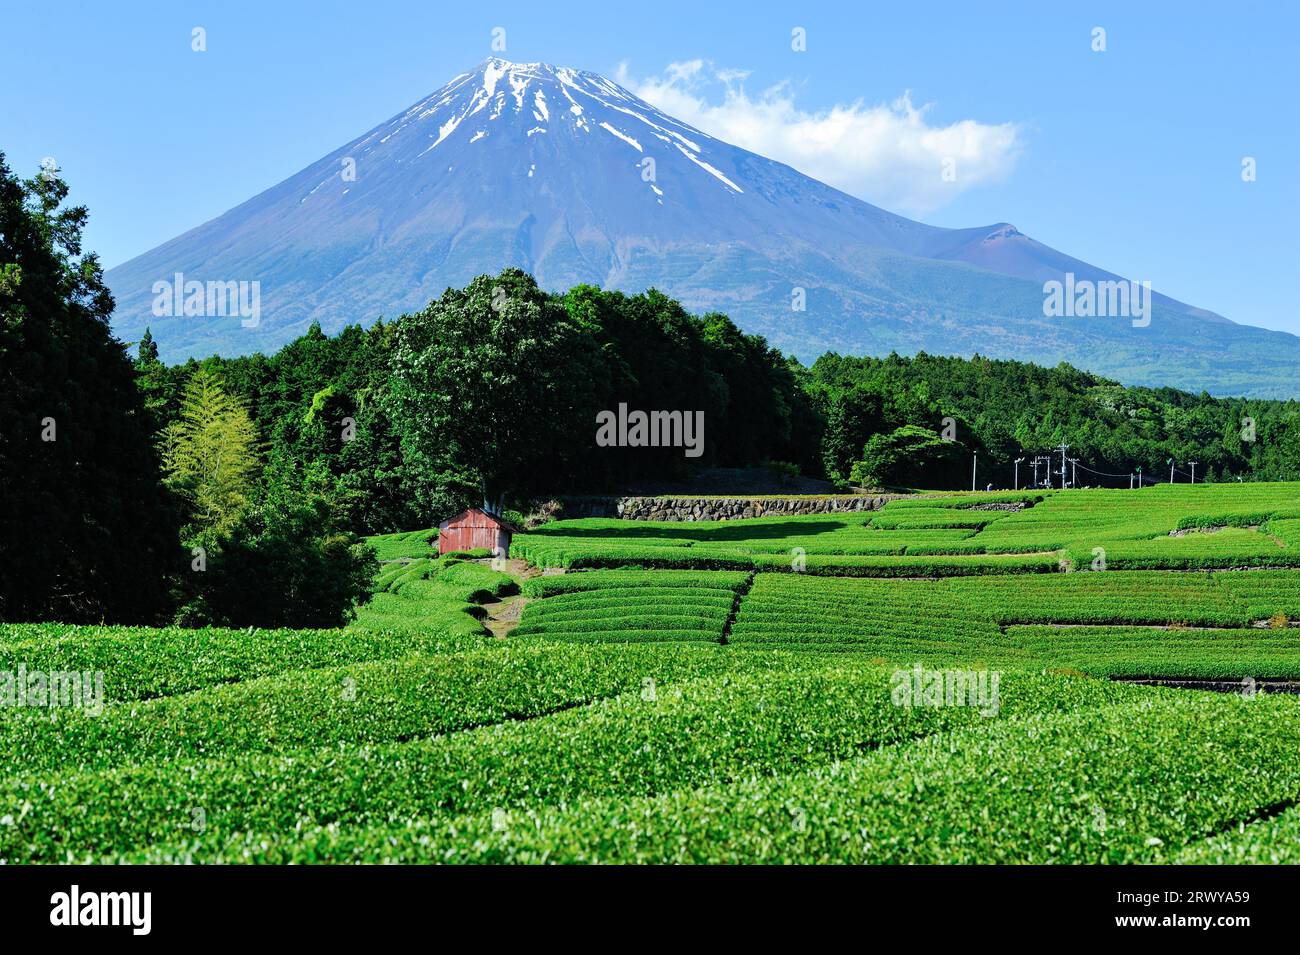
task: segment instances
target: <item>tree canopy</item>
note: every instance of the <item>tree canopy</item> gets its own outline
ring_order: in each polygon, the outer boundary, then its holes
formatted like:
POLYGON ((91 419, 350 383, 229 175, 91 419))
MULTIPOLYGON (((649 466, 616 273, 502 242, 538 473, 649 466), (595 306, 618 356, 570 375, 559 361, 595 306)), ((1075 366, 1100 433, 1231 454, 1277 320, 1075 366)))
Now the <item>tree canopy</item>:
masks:
POLYGON ((109 620, 143 622, 158 619, 168 608, 168 581, 179 560, 176 512, 161 484, 151 422, 124 345, 111 336, 108 321, 114 305, 95 255, 82 252, 82 231, 88 215, 83 207, 64 207, 69 189, 53 169, 24 181, 14 175, 0 157, 0 620, 59 618, 71 622, 109 620))
POLYGON ((181 400, 178 418, 163 430, 163 465, 169 484, 189 505, 196 531, 213 530, 223 534, 234 527, 246 511, 259 467, 257 438, 252 421, 243 405, 224 390, 218 377, 209 369, 200 369, 188 380, 181 400))

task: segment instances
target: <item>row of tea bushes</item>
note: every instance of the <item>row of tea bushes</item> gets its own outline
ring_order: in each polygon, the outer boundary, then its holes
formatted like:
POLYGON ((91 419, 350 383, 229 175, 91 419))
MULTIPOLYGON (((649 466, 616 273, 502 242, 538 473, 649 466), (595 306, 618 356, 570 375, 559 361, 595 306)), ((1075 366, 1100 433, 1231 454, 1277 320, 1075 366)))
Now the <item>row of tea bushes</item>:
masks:
MULTIPOLYGON (((677 789, 795 773, 957 728, 979 729, 1029 716, 1103 707, 1150 696, 1154 691, 1079 679, 1007 673, 1000 687, 1001 710, 991 717, 972 707, 903 707, 894 703, 888 671, 844 662, 800 672, 735 673, 630 693, 541 719, 508 723, 411 744, 305 757, 288 766, 257 758, 224 761, 165 775, 114 776, 114 788, 132 799, 108 837, 111 845, 145 845, 152 834, 167 831, 167 810, 159 811, 158 794, 222 808, 207 815, 212 839, 226 839, 246 830, 277 831, 288 818, 312 818, 322 824, 372 825, 403 817, 513 812, 530 807, 563 805, 584 797, 640 798, 677 789), (278 780, 272 800, 257 799, 263 776, 278 780), (239 798, 229 780, 238 780, 247 792, 239 798)), ((63 844, 99 848, 90 838, 113 810, 100 799, 76 812, 63 844)), ((55 794, 50 810, 85 795, 75 783, 71 792, 55 794)), ((731 654, 739 660, 756 660, 752 654, 731 654)))
POLYGON ((0 671, 87 672, 103 674, 104 703, 142 700, 185 693, 213 685, 254 679, 293 670, 337 666, 345 663, 392 659, 416 653, 443 652, 481 645, 477 638, 458 635, 445 628, 346 630, 251 630, 126 627, 72 627, 57 624, 9 625, 0 630, 0 671))
POLYGON ((24 789, 42 782, 115 767, 160 767, 172 761, 251 753, 278 753, 332 746, 410 740, 508 721, 532 719, 641 687, 646 678, 668 686, 682 680, 722 673, 778 670, 815 664, 730 654, 714 645, 673 653, 654 647, 562 647, 521 640, 495 644, 481 650, 295 672, 206 689, 182 696, 109 706, 98 717, 70 708, 0 722, 0 749, 16 755, 3 769, 24 789))
MULTIPOLYGON (((589 789, 585 796, 509 806, 452 818, 433 813, 407 822, 390 819, 360 829, 338 818, 289 837, 282 832, 254 835, 234 830, 132 851, 126 861, 379 861, 488 863, 1148 863, 1181 859, 1180 852, 1226 852, 1222 836, 1206 848, 1200 841, 1295 799, 1300 791, 1300 763, 1293 757, 1300 712, 1291 701, 1170 693, 1163 696, 987 722, 881 748, 857 759, 823 762, 802 772, 749 776, 697 786, 698 775, 669 792, 635 797, 589 789), (1231 754, 1252 753, 1248 767, 1231 754)), ((1277 835, 1294 832, 1295 820, 1277 823, 1277 835)))

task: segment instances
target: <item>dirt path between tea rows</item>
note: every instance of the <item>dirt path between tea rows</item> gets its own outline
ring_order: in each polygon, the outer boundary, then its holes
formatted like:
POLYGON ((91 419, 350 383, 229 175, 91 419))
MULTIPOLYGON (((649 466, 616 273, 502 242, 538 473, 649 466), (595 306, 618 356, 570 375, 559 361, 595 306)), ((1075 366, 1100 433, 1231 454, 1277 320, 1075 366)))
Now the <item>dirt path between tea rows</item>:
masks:
POLYGON ((524 607, 533 599, 517 593, 499 600, 488 601, 482 605, 488 614, 482 623, 495 637, 504 638, 519 624, 524 607))

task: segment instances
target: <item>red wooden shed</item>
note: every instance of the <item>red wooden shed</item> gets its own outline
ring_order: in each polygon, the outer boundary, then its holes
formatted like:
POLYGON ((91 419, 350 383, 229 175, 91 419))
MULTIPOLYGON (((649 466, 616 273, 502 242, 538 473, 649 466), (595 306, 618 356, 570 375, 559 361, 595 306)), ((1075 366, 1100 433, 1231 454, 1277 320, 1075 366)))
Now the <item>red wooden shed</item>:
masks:
POLYGON ((479 508, 470 508, 439 523, 438 548, 439 554, 478 549, 487 549, 495 556, 508 557, 511 538, 516 528, 496 515, 479 508))

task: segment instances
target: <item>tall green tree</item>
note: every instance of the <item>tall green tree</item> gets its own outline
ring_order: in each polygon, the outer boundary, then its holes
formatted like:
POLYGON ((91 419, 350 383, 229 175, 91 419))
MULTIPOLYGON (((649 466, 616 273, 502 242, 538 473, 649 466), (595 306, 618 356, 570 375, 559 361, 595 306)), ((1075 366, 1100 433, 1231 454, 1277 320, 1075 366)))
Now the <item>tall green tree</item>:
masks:
POLYGON ((179 417, 163 434, 163 464, 169 484, 190 506, 191 531, 225 533, 236 525, 247 509, 259 466, 257 433, 244 405, 225 391, 219 378, 213 372, 201 368, 191 376, 182 398, 179 417))
POLYGON ((825 425, 822 443, 823 470, 830 480, 840 482, 849 480, 851 467, 861 458, 863 447, 870 437, 883 427, 883 401, 879 394, 860 387, 830 389, 824 401, 825 425))
POLYGON ((963 443, 945 440, 936 432, 913 425, 907 425, 889 432, 876 434, 865 444, 861 460, 854 465, 851 472, 851 481, 869 487, 914 487, 926 489, 948 489, 962 486, 963 469, 969 458, 963 443))
POLYGON ((590 391, 594 356, 591 339, 571 319, 561 303, 537 287, 531 275, 510 268, 497 276, 480 276, 463 290, 450 289, 420 313, 402 318, 395 335, 389 404, 407 461, 425 473, 427 481, 417 489, 431 519, 463 505, 483 502, 499 508, 506 499, 519 499, 549 485, 572 459, 576 442, 590 442, 594 429, 590 391))
POLYGON ((109 319, 114 306, 96 256, 81 250, 86 208, 63 206, 69 190, 55 169, 23 182, 11 172, 0 153, 0 619, 149 622, 167 613, 168 583, 182 556, 177 543, 175 511, 162 484, 150 424, 125 347, 110 334, 109 319))
POLYGON ((175 404, 178 396, 175 386, 175 378, 159 358, 159 351, 150 329, 146 328, 144 335, 138 344, 135 365, 138 385, 153 432, 158 435, 171 420, 170 408, 175 404))
MULTIPOLYGON (((872 427, 887 432, 908 424, 935 430, 944 415, 959 421, 957 437, 979 455, 980 481, 992 480, 996 486, 1011 486, 1014 458, 1047 452, 1065 441, 1079 461, 1079 481, 1127 488, 1127 475, 1138 467, 1154 479, 1168 480, 1170 457, 1186 473, 1189 459, 1198 461, 1197 479, 1232 479, 1241 474, 1256 480, 1295 480, 1300 478, 1300 457, 1286 437, 1300 420, 1300 401, 1220 398, 1168 388, 1128 387, 1064 364, 1048 368, 1020 362, 921 355, 910 358, 892 355, 883 358, 824 355, 811 367, 811 379, 825 389, 867 388, 884 396, 883 421, 872 427), (1110 472, 1120 477, 1107 477, 1092 472, 1110 472)), ((955 486, 969 487, 969 471, 955 486)), ((827 426, 828 439, 841 429, 827 426)))

